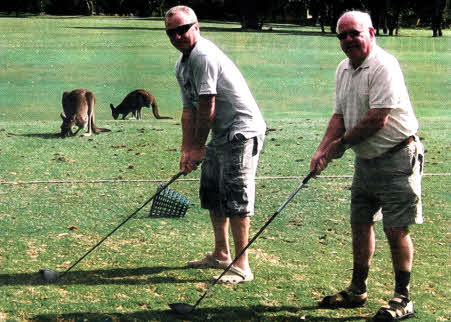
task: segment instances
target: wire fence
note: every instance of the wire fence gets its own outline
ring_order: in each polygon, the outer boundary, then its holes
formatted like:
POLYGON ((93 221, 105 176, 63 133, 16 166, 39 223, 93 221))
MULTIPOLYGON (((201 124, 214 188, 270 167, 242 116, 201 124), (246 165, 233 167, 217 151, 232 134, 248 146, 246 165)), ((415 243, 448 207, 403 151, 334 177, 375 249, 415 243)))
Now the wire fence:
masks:
MULTIPOLYGON (((0 181, 0 185, 36 185, 43 184, 41 185, 60 184, 91 184, 114 183, 157 183, 166 182, 170 179, 167 178, 163 179, 107 179, 85 180, 53 180, 31 181, 0 181)), ((301 176, 265 176, 261 177, 256 177, 256 180, 262 181, 269 180, 275 181, 280 180, 293 180, 302 179, 301 176)), ((339 179, 352 178, 352 175, 320 175, 316 178, 335 179, 339 179)), ((422 176, 451 176, 451 173, 427 173, 422 176)), ((199 178, 185 179, 182 178, 177 181, 182 182, 195 182, 200 180, 199 178)))

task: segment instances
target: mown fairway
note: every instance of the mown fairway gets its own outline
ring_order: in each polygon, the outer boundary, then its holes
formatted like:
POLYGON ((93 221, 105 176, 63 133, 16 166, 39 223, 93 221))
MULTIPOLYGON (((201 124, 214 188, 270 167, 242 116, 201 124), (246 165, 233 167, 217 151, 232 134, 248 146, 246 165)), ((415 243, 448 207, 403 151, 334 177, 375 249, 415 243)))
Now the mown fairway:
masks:
MULTIPOLYGON (((56 284, 44 284, 37 273, 42 267, 62 272, 140 206, 154 193, 158 185, 177 173, 180 141, 180 98, 173 70, 178 54, 165 37, 163 20, 108 17, 62 17, 42 16, 18 19, 0 16, 0 320, 97 320, 105 321, 148 320, 177 320, 177 316, 170 312, 167 303, 180 301, 193 304, 210 284, 210 278, 221 271, 185 269, 185 263, 209 250, 212 244, 211 223, 197 201, 198 171, 174 183, 171 187, 192 201, 185 219, 147 219, 148 207, 131 220, 56 284), (62 91, 86 87, 97 95, 97 126, 110 128, 112 132, 90 137, 59 138, 62 91), (171 115, 174 120, 155 120, 149 109, 143 109, 143 121, 114 121, 108 104, 117 105, 128 92, 139 88, 146 89, 156 97, 162 115, 171 115)), ((369 280, 370 299, 367 306, 359 309, 333 311, 318 309, 315 303, 324 295, 343 288, 351 275, 352 262, 348 214, 353 155, 349 151, 342 159, 331 164, 319 179, 311 181, 296 197, 253 245, 250 257, 256 280, 246 285, 215 287, 189 320, 311 320, 316 321, 365 320, 391 297, 393 280, 388 247, 379 224, 377 249, 369 280)), ((236 23, 201 23, 202 34, 217 43, 237 64, 245 76, 271 130, 268 134, 258 173, 256 215, 253 220, 251 235, 256 232, 296 187, 307 173, 310 159, 324 132, 331 109, 335 67, 344 56, 335 37, 318 33, 320 29, 275 25, 272 32, 242 33, 236 23)), ((399 38, 379 37, 378 43, 397 56, 403 68, 412 101, 421 124, 420 134, 426 147, 426 175, 423 182, 425 224, 412 228, 416 251, 412 288, 418 321, 448 320, 451 315, 449 303, 451 285, 449 275, 450 232, 451 94, 451 34, 448 29, 442 39, 432 39, 430 30, 402 30, 399 38)))

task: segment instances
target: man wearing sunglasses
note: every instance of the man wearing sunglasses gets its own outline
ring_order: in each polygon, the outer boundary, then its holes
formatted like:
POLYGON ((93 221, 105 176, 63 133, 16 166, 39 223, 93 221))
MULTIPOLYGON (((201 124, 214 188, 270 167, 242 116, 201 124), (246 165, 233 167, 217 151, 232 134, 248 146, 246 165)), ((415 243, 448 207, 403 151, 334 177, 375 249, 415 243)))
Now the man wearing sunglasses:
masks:
MULTIPOLYGON (((241 73, 229 58, 214 44, 201 36, 196 15, 188 6, 177 6, 170 9, 165 15, 166 32, 173 46, 181 52, 175 68, 181 94, 183 107, 182 118, 182 140, 180 169, 186 173, 196 169, 198 164, 202 161, 200 190, 201 207, 209 210, 215 241, 214 250, 198 260, 189 262, 187 266, 198 268, 226 268, 232 261, 228 238, 228 230, 230 225, 235 247, 235 254, 240 253, 248 243, 250 219, 254 212, 255 186, 255 178, 259 155, 263 144, 266 126, 261 113, 241 73), (209 134, 211 140, 206 144, 209 134)), ((246 251, 221 279, 220 283, 238 283, 251 281, 253 276, 246 251)))
POLYGON ((418 123, 412 108, 402 71, 396 58, 376 45, 375 32, 368 14, 356 11, 351 11, 344 14, 337 22, 338 38, 342 49, 348 58, 340 63, 336 72, 336 85, 334 99, 334 112, 324 136, 311 161, 310 170, 320 174, 333 159, 341 158, 346 149, 351 148, 355 152, 354 175, 351 190, 351 213, 350 218, 352 234, 353 264, 352 280, 347 288, 340 292, 326 297, 320 302, 320 306, 330 308, 362 306, 367 300, 367 278, 375 247, 374 221, 382 218, 384 230, 390 246, 395 279, 394 297, 375 314, 375 320, 394 320, 414 316, 413 303, 410 298, 409 286, 414 252, 412 241, 409 232, 409 225, 422 223, 421 178, 423 171, 423 147, 417 135, 418 123))

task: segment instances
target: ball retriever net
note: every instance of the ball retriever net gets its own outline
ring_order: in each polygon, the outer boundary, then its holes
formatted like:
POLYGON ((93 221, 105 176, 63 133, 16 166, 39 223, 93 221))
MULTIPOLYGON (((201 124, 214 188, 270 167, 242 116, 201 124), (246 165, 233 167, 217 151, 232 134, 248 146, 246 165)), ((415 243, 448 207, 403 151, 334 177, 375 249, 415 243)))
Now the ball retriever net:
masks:
MULTIPOLYGON (((158 194, 154 199, 150 210, 149 217, 164 218, 180 218, 184 217, 186 213, 189 206, 190 201, 179 193, 167 187, 158 194)), ((157 189, 161 189, 162 185, 159 185, 157 189)))

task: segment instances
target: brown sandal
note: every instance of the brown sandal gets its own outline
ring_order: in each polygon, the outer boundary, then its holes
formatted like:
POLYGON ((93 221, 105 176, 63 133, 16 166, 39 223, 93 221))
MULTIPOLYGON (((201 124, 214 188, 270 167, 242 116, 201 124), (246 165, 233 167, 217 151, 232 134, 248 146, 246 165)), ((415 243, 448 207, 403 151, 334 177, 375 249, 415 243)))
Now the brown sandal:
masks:
POLYGON ((414 311, 413 302, 406 297, 399 294, 395 294, 395 296, 388 302, 388 306, 381 307, 372 320, 377 321, 390 321, 401 320, 409 318, 414 316, 414 311))
POLYGON ((367 293, 360 294, 356 294, 347 288, 341 292, 328 296, 324 297, 322 301, 318 303, 321 308, 329 308, 333 309, 338 308, 351 308, 360 307, 364 305, 367 299, 367 293))

